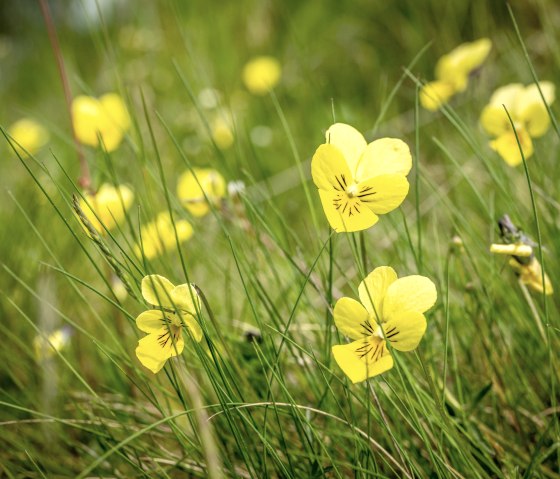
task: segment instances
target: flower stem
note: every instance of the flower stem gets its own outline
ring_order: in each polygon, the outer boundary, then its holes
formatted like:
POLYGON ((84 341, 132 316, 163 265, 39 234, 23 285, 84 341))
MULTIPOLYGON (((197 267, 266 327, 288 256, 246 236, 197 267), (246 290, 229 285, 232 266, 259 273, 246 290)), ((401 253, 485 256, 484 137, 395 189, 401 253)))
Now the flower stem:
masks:
POLYGON ((46 26, 49 39, 57 65, 58 70, 60 77, 64 94, 66 108, 70 121, 70 126, 74 143, 80 166, 81 171, 78 183, 84 190, 93 193, 91 185, 91 177, 88 165, 81 144, 77 138, 74 127, 71 110, 72 96, 66 72, 58 38, 50 10, 47 0, 38 0, 39 2, 43 18, 46 26))

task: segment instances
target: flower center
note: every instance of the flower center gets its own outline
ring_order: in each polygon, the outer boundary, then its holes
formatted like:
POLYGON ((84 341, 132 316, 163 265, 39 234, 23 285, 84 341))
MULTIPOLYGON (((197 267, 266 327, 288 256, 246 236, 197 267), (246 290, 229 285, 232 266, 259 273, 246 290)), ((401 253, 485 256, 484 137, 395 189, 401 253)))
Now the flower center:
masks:
POLYGON ((377 325, 374 332, 372 336, 375 337, 377 337, 381 339, 385 339, 385 338, 382 327, 381 325, 377 325))
POLYGON ((357 195, 358 191, 358 185, 355 183, 351 185, 346 189, 346 192, 349 198, 353 198, 357 195))

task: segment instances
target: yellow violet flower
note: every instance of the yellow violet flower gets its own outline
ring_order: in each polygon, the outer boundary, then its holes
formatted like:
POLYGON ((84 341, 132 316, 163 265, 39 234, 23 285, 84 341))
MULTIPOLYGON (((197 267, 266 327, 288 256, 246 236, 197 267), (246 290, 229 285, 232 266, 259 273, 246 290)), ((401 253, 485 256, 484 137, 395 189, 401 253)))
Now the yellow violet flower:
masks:
POLYGON ((214 206, 218 206, 222 198, 224 198, 226 191, 226 182, 219 172, 213 169, 197 168, 193 168, 192 170, 188 170, 179 177, 177 189, 178 196, 185 208, 194 216, 201 217, 207 214, 210 210, 209 202, 214 206))
POLYGON ((388 341, 392 348, 399 351, 411 351, 417 347, 426 330, 426 319, 423 313, 432 307, 437 299, 436 287, 432 281, 426 277, 413 275, 397 279, 397 273, 390 267, 384 266, 375 269, 360 284, 358 289, 360 302, 345 296, 336 302, 333 315, 335 323, 339 331, 353 340, 350 344, 332 346, 333 356, 340 367, 353 383, 360 382, 393 368, 393 358, 387 346, 388 341))
POLYGON ((85 96, 79 96, 74 99, 72 105, 72 114, 74 125, 75 133, 79 141, 87 145, 95 147, 99 145, 99 136, 105 148, 108 152, 115 150, 120 144, 125 134, 130 127, 131 121, 127 108, 120 96, 114 93, 108 93, 98 99, 93 97, 85 96))
POLYGON ((122 185, 115 187, 109 184, 102 184, 96 194, 84 193, 84 197, 79 200, 80 207, 91 224, 100 234, 104 234, 106 229, 110 230, 123 221, 127 211, 130 207, 134 199, 134 193, 129 187, 122 185))
POLYGON ((12 143, 14 147, 21 156, 27 155, 27 152, 32 155, 36 153, 39 149, 47 143, 49 139, 49 133, 42 125, 35 121, 30 119, 20 119, 11 125, 7 131, 10 137, 14 140, 12 143))
POLYGON ((482 65, 488 56, 492 45, 490 39, 484 38, 473 42, 461 44, 449 53, 441 57, 436 65, 435 72, 435 76, 436 80, 428 83, 420 90, 419 99, 422 106, 427 109, 433 111, 437 110, 444 104, 448 102, 451 97, 457 93, 462 92, 467 88, 468 82, 470 75, 482 65))
MULTIPOLYGON (((488 105, 483 109, 480 119, 481 124, 488 134, 496 138, 489 145, 511 166, 516 166, 523 162, 515 134, 516 132, 526 159, 533 155, 533 149, 532 138, 537 138, 545 134, 550 124, 550 119, 546 106, 541 97, 536 83, 525 87, 518 83, 507 85, 496 90, 492 96, 488 105), (512 126, 503 106, 507 108, 515 127, 515 133, 512 126)), ((555 98, 555 86, 549 82, 541 82, 540 86, 547 105, 552 104, 555 98)))
POLYGON ((168 211, 163 211, 157 215, 155 220, 142 227, 140 233, 142 241, 135 248, 135 252, 137 256, 141 257, 142 253, 148 259, 152 259, 177 246, 177 240, 182 243, 192 237, 193 231, 192 227, 188 221, 184 220, 175 220, 175 229, 170 215, 168 211))
POLYGON ((143 278, 141 285, 142 295, 148 304, 156 308, 145 311, 136 318, 136 325, 142 331, 148 333, 144 338, 140 339, 135 352, 141 363, 155 374, 162 369, 167 359, 181 354, 184 348, 184 340, 182 336, 183 327, 186 326, 193 338, 199 343, 202 338, 202 330, 195 318, 200 308, 200 300, 193 285, 189 284, 174 285, 165 277, 158 275, 148 275, 143 278))
POLYGON ((360 132, 346 124, 338 123, 331 126, 326 133, 326 143, 319 146, 312 159, 311 167, 313 180, 318 189, 322 205, 330 225, 337 232, 352 232, 366 229, 374 225, 379 219, 377 215, 388 213, 400 205, 408 193, 409 185, 406 176, 412 167, 412 160, 409 148, 402 140, 391 138, 382 138, 368 144, 360 132))
POLYGON ((498 222, 502 239, 506 244, 492 244, 489 251, 496 254, 510 255, 509 264, 515 272, 521 283, 526 285, 530 289, 538 293, 553 294, 553 288, 547 273, 544 274, 544 282, 542 268, 540 263, 535 256, 533 249, 537 244, 513 223, 508 215, 503 215, 498 222))
POLYGON ((261 56, 253 59, 244 66, 242 75, 243 81, 246 87, 252 94, 259 95, 264 95, 276 86, 280 79, 281 75, 281 66, 277 59, 269 56, 261 56))
POLYGON ((70 341, 71 331, 69 327, 64 327, 55 331, 46 337, 38 335, 33 339, 33 344, 35 355, 38 360, 44 360, 53 357, 55 353, 62 350, 70 341))

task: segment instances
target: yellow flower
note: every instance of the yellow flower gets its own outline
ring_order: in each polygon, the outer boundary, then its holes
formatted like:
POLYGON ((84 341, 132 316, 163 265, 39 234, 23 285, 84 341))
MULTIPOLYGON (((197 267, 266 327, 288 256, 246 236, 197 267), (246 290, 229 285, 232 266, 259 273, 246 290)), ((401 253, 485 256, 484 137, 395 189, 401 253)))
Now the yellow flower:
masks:
POLYGON ((79 203, 80 207, 91 224, 100 234, 104 234, 106 229, 110 230, 123 221, 127 211, 130 207, 134 199, 134 194, 132 190, 126 186, 122 185, 115 187, 109 184, 103 184, 95 194, 85 193, 84 198, 80 198, 79 203))
POLYGON ((483 64, 489 53, 492 45, 490 39, 484 38, 473 42, 462 44, 447 54, 441 57, 436 65, 435 72, 436 80, 427 84, 421 89, 419 98, 422 106, 429 110, 434 111, 440 108, 444 104, 454 95, 465 90, 468 84, 469 76, 483 64))
POLYGON ((110 152, 116 149, 120 144, 126 132, 130 127, 131 121, 127 108, 120 96, 114 93, 110 93, 104 95, 98 99, 87 96, 79 96, 74 99, 72 105, 72 114, 76 136, 80 142, 94 147, 99 145, 99 137, 101 137, 102 142, 106 150, 110 152))
MULTIPOLYGON (((526 159, 533 155, 532 138, 537 138, 545 134, 549 127, 550 121, 546 106, 540 95, 537 85, 533 84, 525 87, 521 84, 510 84, 496 90, 492 96, 488 105, 483 109, 480 119, 481 124, 488 134, 496 138, 489 145, 511 166, 516 166, 522 163, 522 157, 517 143, 516 132, 526 159), (515 133, 505 110, 504 105, 507 109, 515 126, 515 133)), ((547 105, 552 104, 555 98, 555 86, 549 82, 541 82, 540 86, 547 105)))
POLYGON ((535 292, 542 293, 549 295, 553 294, 553 288, 548 275, 544 274, 544 283, 543 280, 543 272, 540 262, 536 259, 533 249, 537 244, 511 221, 508 215, 504 215, 499 219, 498 223, 500 230, 500 234, 505 244, 492 244, 489 251, 496 254, 511 255, 509 263, 517 275, 521 283, 526 285, 535 292))
POLYGON ((281 66, 277 59, 269 56, 261 56, 253 59, 247 63, 244 67, 242 75, 244 84, 249 91, 256 95, 263 95, 267 93, 276 86, 280 79, 281 73, 281 66))
POLYGON ((338 123, 331 126, 326 133, 327 143, 320 145, 313 156, 311 166, 313 180, 318 189, 322 205, 330 225, 337 232, 353 232, 369 228, 378 221, 378 214, 388 213, 400 205, 408 193, 409 185, 406 176, 412 167, 412 160, 409 148, 402 140, 390 138, 382 138, 367 144, 362 134, 349 125, 338 123))
POLYGON ((231 129, 227 123, 221 118, 217 118, 213 123, 211 133, 214 141, 218 147, 222 150, 227 150, 233 145, 234 141, 234 137, 231 129))
POLYGON ((33 343, 35 353, 37 360, 44 360, 54 356, 55 352, 60 351, 67 345, 70 339, 70 329, 66 326, 55 331, 46 337, 39 335, 34 338, 33 343))
POLYGON ((49 135, 47 131, 42 125, 35 121, 30 119, 20 119, 10 126, 7 131, 10 137, 14 140, 12 143, 14 147, 21 156, 27 155, 26 151, 32 155, 38 151, 43 146, 49 141, 49 135))
POLYGON ((426 319, 423 313, 432 307, 438 298, 434 283, 426 277, 414 275, 398 279, 396 272, 390 267, 385 266, 377 268, 367 276, 358 289, 360 302, 345 296, 336 302, 333 315, 335 323, 339 331, 354 341, 348 344, 332 346, 332 351, 336 362, 353 383, 360 382, 393 368, 393 358, 387 346, 388 341, 392 348, 399 351, 411 351, 417 347, 426 330, 426 319))
POLYGON ((151 259, 162 254, 166 251, 171 249, 177 245, 177 240, 183 242, 189 239, 193 233, 192 227, 188 221, 184 220, 175 220, 175 229, 168 210, 159 213, 155 220, 142 227, 140 232, 142 241, 135 248, 135 252, 137 256, 142 257, 142 252, 147 259, 151 259), (176 229, 177 238, 174 234, 176 229))
POLYGON ((221 200, 225 195, 226 191, 226 184, 224 178, 216 170, 199 168, 194 168, 182 174, 179 179, 177 188, 178 196, 184 206, 193 216, 200 217, 206 215, 210 210, 209 203, 217 207, 221 200))
POLYGON ((183 327, 186 326, 193 338, 199 343, 202 338, 202 331, 195 318, 200 310, 200 300, 194 287, 190 284, 173 285, 168 279, 159 275, 148 275, 143 278, 141 285, 142 294, 147 303, 158 309, 150 309, 140 314, 136 319, 137 328, 149 334, 140 340, 136 349, 136 354, 141 363, 155 374, 161 370, 167 360, 182 353, 184 346, 184 340, 182 336, 183 327))

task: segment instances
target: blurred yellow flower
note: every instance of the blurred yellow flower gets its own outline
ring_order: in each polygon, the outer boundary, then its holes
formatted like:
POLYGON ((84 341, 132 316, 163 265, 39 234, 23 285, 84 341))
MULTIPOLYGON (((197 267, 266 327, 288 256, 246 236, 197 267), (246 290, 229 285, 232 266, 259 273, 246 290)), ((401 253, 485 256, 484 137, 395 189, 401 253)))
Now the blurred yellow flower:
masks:
POLYGON ((122 280, 117 277, 114 273, 111 277, 111 288, 113 292, 116 297, 120 302, 124 302, 128 296, 128 292, 125 285, 122 280))
POLYGON ((547 274, 545 273, 543 282, 543 272, 540 262, 536 259, 533 249, 537 244, 518 227, 512 222, 508 215, 504 215, 497 221, 500 229, 500 235, 505 244, 492 244, 489 251, 496 254, 511 255, 509 263, 518 277, 520 282, 524 284, 534 291, 542 294, 545 290, 547 295, 553 294, 553 287, 547 274))
POLYGON ((217 146, 222 150, 227 150, 233 145, 234 141, 234 136, 232 131, 228 123, 221 118, 217 118, 212 125, 211 131, 212 137, 217 146))
POLYGON ((71 334, 69 327, 64 327, 55 331, 46 337, 38 335, 34 338, 33 343, 35 355, 38 360, 44 360, 52 357, 57 352, 61 351, 69 342, 71 334))
POLYGON ((429 110, 434 111, 440 108, 444 104, 448 102, 451 97, 457 93, 462 92, 467 88, 468 82, 470 75, 482 65, 488 56, 492 45, 490 39, 484 38, 473 42, 461 44, 449 53, 441 57, 436 65, 435 72, 435 76, 436 80, 428 83, 420 90, 419 100, 422 106, 429 110))
POLYGON ((322 205, 330 225, 337 232, 352 232, 366 229, 374 225, 379 219, 377 215, 388 213, 400 205, 408 193, 409 185, 406 176, 412 167, 412 160, 409 148, 402 140, 390 138, 382 138, 367 144, 362 134, 349 125, 338 123, 331 126, 326 133, 326 143, 319 146, 312 159, 311 167, 313 180, 318 189, 322 205))
POLYGON ((194 168, 185 172, 179 177, 177 189, 178 196, 184 206, 193 216, 200 217, 206 215, 210 210, 209 203, 217 207, 221 200, 225 195, 226 191, 226 182, 219 172, 213 169, 198 168, 194 168))
POLYGON ((273 57, 267 56, 261 56, 253 59, 244 66, 242 75, 243 81, 247 89, 252 93, 256 95, 265 95, 278 84, 281 76, 281 66, 278 60, 273 57))
POLYGON ((131 121, 127 108, 120 96, 114 93, 108 93, 98 99, 93 97, 85 96, 79 96, 74 99, 72 105, 72 114, 76 136, 80 142, 94 147, 99 145, 99 137, 100 137, 105 149, 110 152, 116 149, 120 144, 125 134, 130 127, 131 121))
POLYGON ((122 185, 115 187, 109 184, 103 184, 95 194, 88 193, 84 193, 83 198, 80 198, 79 203, 81 209, 89 221, 99 234, 104 234, 106 229, 109 230, 113 228, 124 220, 127 211, 130 207, 134 199, 134 193, 129 187, 122 185))
POLYGON ((533 155, 533 149, 532 138, 537 138, 545 134, 550 125, 550 119, 546 106, 552 104, 555 99, 555 86, 549 82, 541 82, 540 87, 546 103, 542 99, 536 84, 532 84, 526 87, 521 84, 510 84, 497 89, 492 96, 488 105, 483 109, 480 119, 481 124, 488 134, 496 138, 489 144, 504 160, 509 166, 516 166, 522 163, 522 158, 516 138, 516 134, 526 159, 533 155), (506 112, 503 106, 507 108, 515 127, 514 131, 506 112))
POLYGON ((175 220, 175 229, 169 211, 163 211, 157 215, 155 220, 142 227, 140 231, 141 241, 135 248, 135 254, 141 258, 143 254, 148 260, 156 257, 173 248, 177 245, 177 240, 181 243, 192 237, 193 231, 192 227, 188 221, 184 220, 175 220))
POLYGON ((161 370, 167 360, 182 353, 184 346, 184 340, 182 336, 183 327, 186 326, 195 341, 200 342, 202 338, 202 331, 195 317, 200 309, 200 300, 194 287, 190 284, 173 285, 168 279, 159 275, 148 275, 143 278, 141 285, 142 295, 147 303, 157 309, 150 309, 140 314, 136 319, 136 326, 148 335, 139 340, 136 350, 136 354, 141 363, 155 374, 161 370))
POLYGON ((377 267, 362 281, 358 289, 360 302, 345 296, 336 302, 333 314, 335 323, 339 331, 353 340, 350 344, 332 346, 333 356, 340 367, 353 383, 360 382, 393 368, 393 359, 387 345, 388 341, 392 348, 399 351, 411 351, 417 347, 425 332, 427 325, 424 313, 434 305, 437 299, 436 287, 430 279, 416 274, 398 279, 396 273, 390 266, 377 267))
POLYGON ((11 125, 7 130, 7 132, 14 141, 12 143, 17 152, 22 156, 24 156, 28 153, 32 155, 36 153, 39 149, 47 143, 49 139, 49 132, 39 123, 30 119, 20 119, 11 125))

